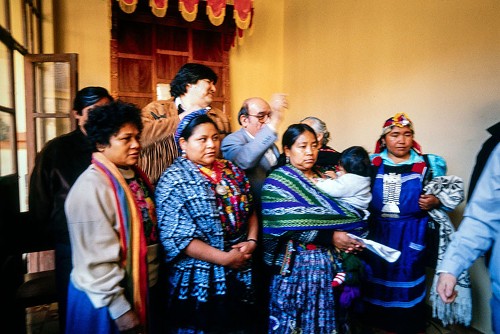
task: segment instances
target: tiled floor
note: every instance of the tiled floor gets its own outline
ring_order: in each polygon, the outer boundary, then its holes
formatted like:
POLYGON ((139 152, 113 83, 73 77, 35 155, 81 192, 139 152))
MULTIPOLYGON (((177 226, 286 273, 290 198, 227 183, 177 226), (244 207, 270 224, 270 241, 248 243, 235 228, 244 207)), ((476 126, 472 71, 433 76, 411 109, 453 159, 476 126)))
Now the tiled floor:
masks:
MULTIPOLYGON (((54 304, 39 306, 27 309, 27 334, 60 334, 59 330, 57 308, 57 303, 54 304)), ((476 330, 460 327, 462 326, 453 326, 445 328, 439 325, 436 321, 432 320, 427 327, 426 334, 482 334, 476 330)))

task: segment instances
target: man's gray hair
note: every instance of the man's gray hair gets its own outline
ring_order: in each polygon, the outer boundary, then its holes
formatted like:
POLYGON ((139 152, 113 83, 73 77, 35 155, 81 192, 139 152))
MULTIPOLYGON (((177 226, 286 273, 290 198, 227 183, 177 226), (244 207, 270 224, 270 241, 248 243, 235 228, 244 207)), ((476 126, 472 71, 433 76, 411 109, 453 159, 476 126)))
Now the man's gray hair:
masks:
POLYGON ((311 122, 311 126, 317 134, 323 134, 323 138, 321 143, 321 146, 326 146, 330 139, 330 134, 326 126, 326 123, 316 117, 310 116, 301 120, 300 123, 307 121, 311 122))

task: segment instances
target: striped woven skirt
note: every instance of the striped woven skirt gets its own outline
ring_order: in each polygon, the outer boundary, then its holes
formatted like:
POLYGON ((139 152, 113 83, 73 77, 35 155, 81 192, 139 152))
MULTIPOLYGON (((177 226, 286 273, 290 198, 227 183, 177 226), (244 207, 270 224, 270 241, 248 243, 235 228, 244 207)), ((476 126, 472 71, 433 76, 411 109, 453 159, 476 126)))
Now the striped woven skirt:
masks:
POLYGON ((278 275, 273 276, 270 288, 270 304, 269 333, 301 333, 328 334, 337 333, 336 326, 334 290, 332 286, 332 282, 335 275, 333 256, 329 249, 325 248, 307 249, 299 246, 296 250, 293 266, 290 274, 286 276, 278 275))

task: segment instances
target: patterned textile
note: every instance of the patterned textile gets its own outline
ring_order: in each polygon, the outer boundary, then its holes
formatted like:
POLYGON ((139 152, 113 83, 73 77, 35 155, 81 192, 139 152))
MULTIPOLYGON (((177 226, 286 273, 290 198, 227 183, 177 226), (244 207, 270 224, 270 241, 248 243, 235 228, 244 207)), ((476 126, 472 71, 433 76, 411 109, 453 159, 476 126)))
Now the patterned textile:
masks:
MULTIPOLYGON (((202 175, 197 165, 185 158, 179 157, 174 162, 161 177, 156 190, 157 213, 160 231, 160 239, 165 250, 166 260, 169 265, 169 282, 171 286, 170 295, 171 299, 185 300, 192 299, 196 301, 196 308, 216 296, 224 296, 228 291, 228 277, 233 278, 244 286, 244 298, 249 298, 253 291, 251 285, 251 273, 250 269, 236 271, 211 263, 190 257, 185 254, 184 250, 193 239, 198 239, 220 250, 225 250, 235 243, 227 242, 228 235, 221 222, 221 213, 226 205, 239 205, 238 211, 238 218, 243 222, 247 222, 250 211, 249 202, 251 198, 248 182, 242 171, 227 160, 218 160, 223 166, 223 184, 230 188, 234 196, 227 202, 222 199, 219 203, 210 181, 202 175)), ((232 238, 239 240, 246 238, 247 226, 243 225, 239 226, 234 222, 238 228, 231 227, 232 238)), ((229 229, 235 217, 226 216, 225 226, 229 229)))
POLYGON ((279 245, 282 245, 292 238, 297 241, 305 243, 313 242, 320 230, 327 231, 339 230, 348 231, 358 235, 366 226, 366 222, 356 213, 343 206, 317 188, 297 169, 289 164, 273 171, 268 177, 263 187, 262 198, 262 206, 264 241, 264 261, 269 265, 276 265, 281 267, 283 260, 284 250, 276 252, 279 245))
POLYGON ((217 181, 209 176, 205 167, 200 167, 200 171, 210 181, 210 185, 216 196, 216 202, 218 210, 220 213, 221 224, 225 234, 225 249, 229 250, 231 246, 246 239, 247 222, 252 205, 252 196, 250 192, 250 183, 245 181, 245 174, 238 169, 235 169, 232 164, 227 164, 227 160, 216 160, 212 168, 215 174, 218 174, 217 181), (225 191, 219 194, 217 190, 221 185, 225 191), (245 188, 240 189, 240 185, 245 188))
POLYGON ((128 185, 131 190, 141 214, 144 228, 144 232, 146 239, 146 244, 149 245, 158 243, 158 232, 156 214, 154 202, 154 191, 153 187, 149 182, 146 175, 139 169, 135 168, 137 174, 141 175, 141 177, 129 179, 125 179, 128 185))
POLYGON ((341 205, 321 191, 297 169, 289 164, 275 170, 267 178, 263 188, 262 199, 264 261, 275 269, 275 274, 272 279, 269 327, 271 333, 337 333, 334 289, 331 284, 336 273, 337 255, 333 250, 332 237, 334 230, 342 230, 361 235, 367 223, 360 216, 341 205))
POLYGON ((391 129, 395 126, 402 128, 403 127, 408 126, 413 132, 414 130, 413 123, 408 116, 404 113, 397 113, 392 117, 385 121, 383 128, 382 135, 384 135, 391 131, 391 129))
MULTIPOLYGON (((113 188, 117 204, 119 211, 117 215, 119 219, 121 247, 122 251, 122 264, 127 273, 127 290, 131 292, 130 298, 132 299, 134 308, 138 314, 142 324, 146 325, 148 280, 147 275, 147 248, 143 225, 142 214, 138 209, 132 192, 122 175, 114 164, 110 161, 101 153, 95 152, 92 157, 92 162, 99 171, 108 178, 110 184, 113 188)), ((144 177, 140 170, 136 168, 136 172, 140 177, 144 177)))
MULTIPOLYGON (((453 303, 449 304, 445 304, 441 299, 436 291, 437 281, 439 277, 438 273, 435 274, 430 292, 430 300, 433 310, 433 316, 441 320, 445 326, 449 324, 460 323, 469 327, 472 316, 472 306, 470 275, 467 270, 460 274, 457 280, 456 290, 458 291, 457 297, 453 303)), ((424 193, 435 195, 440 201, 443 206, 450 210, 454 209, 463 201, 464 197, 463 183, 462 179, 456 176, 443 176, 432 179, 423 189, 424 193)), ((456 231, 446 212, 443 209, 437 208, 429 211, 430 217, 439 224, 439 242, 437 264, 438 267, 442 260, 447 247, 451 240, 451 235, 456 231)))
POLYGON ((348 230, 353 228, 352 223, 358 222, 354 227, 360 227, 364 226, 360 216, 353 213, 325 194, 318 189, 297 169, 289 164, 274 171, 267 179, 263 189, 263 203, 265 199, 263 206, 264 230, 265 233, 278 233, 290 230, 302 230, 333 229, 348 230))
POLYGON ((332 259, 333 256, 330 249, 321 247, 313 250, 308 250, 298 246, 292 275, 285 276, 279 275, 273 275, 270 289, 271 293, 269 327, 269 333, 303 333, 326 334, 337 333, 336 327, 335 302, 334 290, 331 284, 336 273, 332 259))

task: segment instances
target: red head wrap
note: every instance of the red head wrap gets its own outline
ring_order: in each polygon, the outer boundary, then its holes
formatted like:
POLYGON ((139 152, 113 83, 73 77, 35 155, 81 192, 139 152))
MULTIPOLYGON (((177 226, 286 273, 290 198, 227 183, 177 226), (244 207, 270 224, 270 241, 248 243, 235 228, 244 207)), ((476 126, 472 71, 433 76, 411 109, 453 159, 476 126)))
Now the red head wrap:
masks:
MULTIPOLYGON (((408 116, 404 113, 397 113, 392 117, 386 120, 383 126, 382 133, 378 140, 376 144, 375 153, 379 153, 385 149, 385 145, 382 142, 382 140, 388 132, 389 133, 392 129, 392 128, 396 126, 401 128, 406 126, 414 133, 413 123, 408 116)), ((413 148, 418 154, 422 154, 421 150, 421 146, 413 139, 413 148)))

